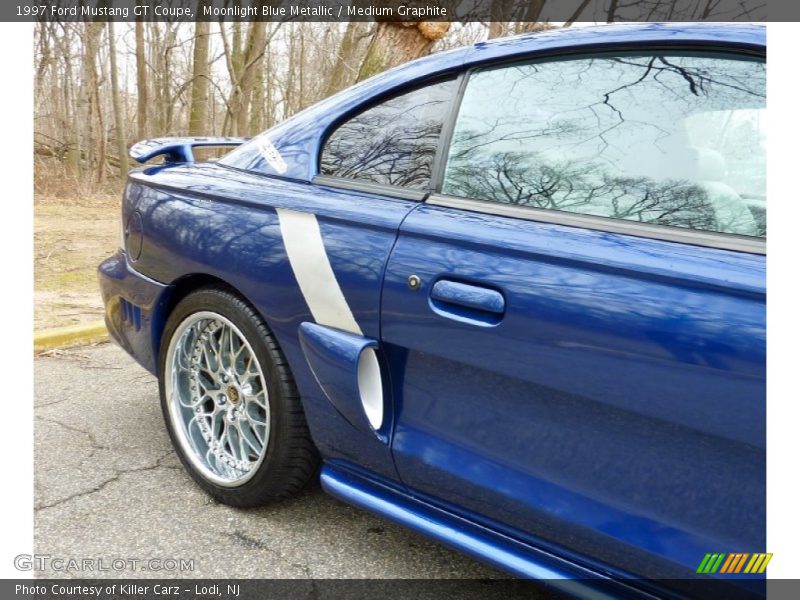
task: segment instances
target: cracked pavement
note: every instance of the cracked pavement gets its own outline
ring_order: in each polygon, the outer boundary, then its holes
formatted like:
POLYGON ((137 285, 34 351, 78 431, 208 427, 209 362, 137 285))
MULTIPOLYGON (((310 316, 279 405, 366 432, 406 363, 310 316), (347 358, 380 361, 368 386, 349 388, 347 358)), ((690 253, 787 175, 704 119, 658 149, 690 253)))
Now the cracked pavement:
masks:
POLYGON ((160 413, 156 380, 113 344, 57 352, 35 358, 35 442, 34 537, 36 553, 67 559, 102 559, 107 566, 115 559, 194 559, 193 572, 130 570, 86 571, 42 569, 35 574, 42 577, 372 578, 505 578, 504 574, 423 537, 327 496, 316 483, 300 497, 258 509, 240 510, 218 504, 203 493, 185 473, 171 447, 160 413))

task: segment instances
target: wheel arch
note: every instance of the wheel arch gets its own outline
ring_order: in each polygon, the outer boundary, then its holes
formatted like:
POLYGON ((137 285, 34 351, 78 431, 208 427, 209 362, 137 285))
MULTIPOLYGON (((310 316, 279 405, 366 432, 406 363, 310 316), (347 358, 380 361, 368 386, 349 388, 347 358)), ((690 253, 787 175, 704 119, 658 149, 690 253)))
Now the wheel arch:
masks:
POLYGON ((269 322, 255 303, 251 301, 245 293, 227 281, 219 277, 205 273, 191 273, 180 277, 174 280, 163 293, 152 315, 152 339, 153 355, 156 359, 156 375, 160 369, 158 358, 165 326, 171 314, 180 301, 193 292, 203 288, 212 287, 225 290, 237 296, 250 305, 271 330, 269 322))

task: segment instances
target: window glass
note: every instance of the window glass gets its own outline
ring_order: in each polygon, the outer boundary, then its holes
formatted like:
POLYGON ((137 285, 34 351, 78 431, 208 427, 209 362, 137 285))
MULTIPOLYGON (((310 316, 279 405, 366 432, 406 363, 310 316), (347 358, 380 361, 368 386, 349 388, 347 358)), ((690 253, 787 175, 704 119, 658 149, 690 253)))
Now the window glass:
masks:
POLYGON ((671 55, 621 55, 560 61, 528 63, 477 71, 471 75, 458 115, 447 163, 442 193, 468 198, 673 226, 765 237, 765 153, 766 131, 765 104, 765 64, 760 61, 707 56, 671 55))
POLYGON ((380 184, 403 186, 420 189, 427 187, 431 176, 431 169, 443 123, 454 88, 454 81, 450 80, 424 87, 390 99, 366 110, 342 124, 327 140, 321 157, 320 172, 325 175, 349 178, 380 184))

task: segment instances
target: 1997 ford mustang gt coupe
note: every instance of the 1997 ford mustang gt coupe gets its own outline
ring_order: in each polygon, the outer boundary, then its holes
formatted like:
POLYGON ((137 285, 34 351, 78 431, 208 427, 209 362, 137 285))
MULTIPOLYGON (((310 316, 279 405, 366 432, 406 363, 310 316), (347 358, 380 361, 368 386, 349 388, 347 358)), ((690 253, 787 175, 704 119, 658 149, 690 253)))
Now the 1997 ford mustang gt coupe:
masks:
POLYGON ((520 36, 438 54, 379 75, 318 104, 252 139, 176 138, 142 141, 130 150, 141 163, 162 155, 164 160, 132 172, 123 197, 123 247, 99 267, 107 324, 116 341, 159 379, 163 414, 176 451, 196 482, 219 501, 244 508, 293 494, 318 475, 325 491, 525 577, 580 580, 582 586, 610 579, 622 592, 663 593, 663 584, 687 594, 686 579, 727 580, 735 593, 758 591, 770 555, 765 555, 765 32, 760 26, 635 24, 520 36), (193 146, 237 146, 217 162, 194 162, 193 146))

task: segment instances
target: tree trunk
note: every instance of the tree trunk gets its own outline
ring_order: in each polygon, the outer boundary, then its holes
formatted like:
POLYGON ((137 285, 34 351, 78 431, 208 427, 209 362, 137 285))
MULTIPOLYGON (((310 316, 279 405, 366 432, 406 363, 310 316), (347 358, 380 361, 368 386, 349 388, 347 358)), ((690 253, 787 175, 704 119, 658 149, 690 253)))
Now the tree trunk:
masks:
POLYGON ((516 23, 515 28, 515 33, 518 34, 545 31, 554 27, 548 23, 538 21, 544 6, 545 0, 531 0, 528 5, 521 20, 516 23))
POLYGON ((231 87, 231 92, 227 101, 225 117, 223 123, 223 135, 236 135, 237 117, 241 100, 240 95, 239 82, 241 75, 242 57, 243 49, 241 45, 241 22, 235 20, 231 26, 232 36, 229 44, 224 22, 220 21, 219 26, 231 87))
POLYGON ((256 73, 260 70, 266 43, 266 21, 257 21, 250 24, 247 42, 243 55, 244 59, 241 69, 241 76, 237 85, 238 96, 235 106, 236 131, 235 135, 246 135, 249 119, 249 111, 254 87, 257 80, 256 73))
POLYGON ((435 41, 444 37, 449 29, 450 24, 445 22, 424 22, 410 23, 380 22, 368 48, 366 54, 359 71, 357 81, 361 81, 395 66, 399 65, 428 54, 435 41))
POLYGON ((80 119, 75 117, 78 115, 75 86, 73 74, 73 58, 70 51, 72 38, 65 24, 61 24, 63 35, 56 37, 59 43, 60 58, 64 66, 64 77, 63 94, 64 114, 63 127, 66 132, 68 147, 66 158, 67 164, 75 174, 79 174, 81 169, 80 158, 80 146, 81 136, 80 119))
POLYGON ((536 33, 549 30, 554 28, 554 26, 545 22, 531 22, 528 21, 524 22, 520 22, 516 23, 515 30, 515 34, 532 33, 536 33))
MULTIPOLYGON (((230 42, 224 25, 220 22, 220 32, 231 85, 231 91, 227 104, 227 108, 222 131, 227 135, 244 135, 247 130, 249 122, 249 108, 253 91, 257 81, 257 73, 260 69, 267 42, 266 22, 254 22, 250 23, 245 42, 242 46, 242 35, 241 23, 237 21, 231 25, 232 34, 230 42)), ((280 26, 271 32, 270 38, 276 33, 280 26)), ((261 6, 263 0, 256 5, 261 6)))
POLYGON ((233 67, 237 77, 241 74, 243 56, 242 37, 242 23, 239 21, 234 21, 232 25, 232 44, 234 51, 232 57, 233 67))
POLYGON ((494 20, 489 23, 488 34, 488 39, 492 39, 508 35, 508 31, 507 28, 508 24, 507 22, 495 21, 494 20))
POLYGON ((50 46, 50 33, 48 27, 49 24, 44 23, 39 29, 39 43, 40 59, 37 66, 36 75, 35 93, 38 96, 42 94, 44 77, 52 61, 52 54, 50 46))
POLYGON ((507 36, 510 32, 510 22, 512 19, 512 14, 513 6, 505 0, 492 0, 490 8, 490 16, 491 20, 489 24, 488 33, 488 39, 507 36))
POLYGON ((191 101, 188 131, 190 136, 199 136, 207 133, 207 121, 209 101, 209 23, 197 21, 195 25, 195 37, 194 41, 191 101))
POLYGON ((120 172, 124 184, 127 178, 128 169, 127 154, 127 139, 122 111, 118 79, 114 29, 114 23, 111 21, 107 23, 107 32, 110 63, 110 74, 112 93, 112 100, 115 123, 120 172))
POLYGON ((147 68, 145 55, 144 24, 141 18, 137 18, 135 25, 135 44, 137 83, 137 138, 140 140, 147 138, 147 121, 148 99, 147 68))
POLYGON ((568 27, 578 20, 580 16, 586 8, 591 0, 582 0, 581 4, 577 7, 575 11, 566 22, 565 21, 563 27, 568 27))
POLYGON ((89 167, 95 169, 95 178, 100 183, 104 177, 104 146, 102 116, 100 112, 98 81, 96 66, 96 59, 100 35, 103 27, 103 23, 83 23, 83 50, 82 63, 83 75, 81 86, 80 118, 84 121, 84 139, 81 146, 87 152, 89 167))
POLYGON ((264 86, 265 88, 264 70, 262 67, 256 74, 256 79, 252 95, 249 121, 248 128, 248 132, 254 135, 260 132, 264 129, 264 117, 265 109, 264 105, 265 101, 264 86))
POLYGON ((607 15, 607 23, 613 23, 618 4, 618 0, 611 0, 608 10, 607 15))
POLYGON ((264 103, 264 116, 262 129, 270 128, 275 122, 276 116, 274 97, 274 85, 275 87, 271 52, 267 52, 265 60, 264 78, 266 85, 262 84, 262 88, 265 94, 264 103))
POLYGON ((154 60, 156 67, 153 87, 155 94, 154 103, 157 128, 160 135, 169 135, 172 131, 174 111, 174 100, 172 96, 172 88, 176 74, 173 71, 173 52, 177 46, 177 25, 172 23, 151 23, 152 40, 150 45, 153 50, 154 60))
POLYGON ((327 83, 325 96, 329 96, 351 85, 356 80, 362 52, 362 42, 370 33, 372 27, 370 23, 365 23, 354 21, 349 21, 338 53, 338 57, 334 64, 333 69, 327 83))
POLYGON ((545 4, 545 0, 530 0, 529 2, 522 20, 522 24, 533 23, 538 23, 540 16, 545 4))

